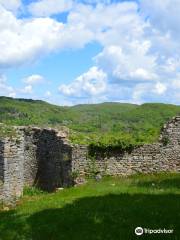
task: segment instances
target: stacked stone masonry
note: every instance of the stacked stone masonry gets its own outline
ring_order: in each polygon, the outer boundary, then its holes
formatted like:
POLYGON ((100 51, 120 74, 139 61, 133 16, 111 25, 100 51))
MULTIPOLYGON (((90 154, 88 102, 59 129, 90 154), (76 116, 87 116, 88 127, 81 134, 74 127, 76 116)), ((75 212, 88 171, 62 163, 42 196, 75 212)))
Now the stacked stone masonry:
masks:
POLYGON ((94 168, 97 172, 108 175, 130 175, 138 173, 144 173, 167 172, 180 172, 180 116, 176 116, 170 121, 166 124, 164 126, 161 133, 160 138, 158 143, 140 146, 135 148, 131 153, 125 152, 116 153, 112 153, 110 157, 102 157, 97 155, 95 163, 94 164, 94 159, 88 157, 88 147, 84 146, 76 146, 73 152, 72 167, 72 171, 77 171, 80 175, 87 174, 93 164, 94 168))
POLYGON ((75 172, 83 176, 89 173, 94 168, 102 174, 111 175, 129 175, 139 173, 170 172, 180 172, 180 116, 174 118, 165 125, 161 133, 159 142, 154 144, 137 147, 130 153, 127 152, 111 153, 109 157, 102 157, 100 154, 95 160, 88 156, 88 146, 75 145, 71 145, 63 132, 59 132, 53 129, 44 129, 32 127, 16 127, 16 136, 9 138, 0 139, 0 200, 6 204, 14 204, 18 198, 22 195, 25 186, 37 186, 46 191, 52 191, 60 187, 65 187, 73 185, 72 177, 75 172))
POLYGON ((52 191, 57 188, 72 185, 71 176, 71 164, 72 146, 68 142, 63 134, 52 129, 46 129, 26 127, 16 127, 16 136, 10 138, 6 138, 0 142, 0 200, 7 204, 13 205, 22 194, 25 186, 37 186, 42 189, 48 191, 52 191))

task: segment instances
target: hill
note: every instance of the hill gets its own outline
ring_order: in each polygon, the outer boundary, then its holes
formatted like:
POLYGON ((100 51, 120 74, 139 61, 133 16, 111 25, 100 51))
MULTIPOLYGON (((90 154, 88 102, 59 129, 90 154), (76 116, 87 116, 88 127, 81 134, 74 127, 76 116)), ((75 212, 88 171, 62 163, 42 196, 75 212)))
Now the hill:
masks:
POLYGON ((33 125, 58 127, 65 126, 71 129, 71 138, 74 143, 95 143, 99 145, 118 145, 121 143, 131 143, 133 144, 150 143, 157 140, 161 127, 167 120, 180 113, 180 106, 156 103, 148 103, 140 105, 121 103, 109 103, 76 105, 72 107, 64 107, 53 105, 43 101, 27 99, 15 99, 4 97, 0 97, 0 122, 10 125, 33 125))

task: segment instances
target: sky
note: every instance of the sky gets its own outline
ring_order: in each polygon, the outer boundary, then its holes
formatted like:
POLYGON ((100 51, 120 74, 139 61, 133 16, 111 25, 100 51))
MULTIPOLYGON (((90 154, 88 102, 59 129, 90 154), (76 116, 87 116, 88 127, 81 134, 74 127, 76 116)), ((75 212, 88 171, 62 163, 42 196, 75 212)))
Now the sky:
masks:
POLYGON ((38 99, 59 105, 72 105, 86 103, 115 102, 123 102, 139 104, 147 102, 160 102, 180 105, 180 0, 52 0, 0 0, 0 95, 12 97, 38 99))

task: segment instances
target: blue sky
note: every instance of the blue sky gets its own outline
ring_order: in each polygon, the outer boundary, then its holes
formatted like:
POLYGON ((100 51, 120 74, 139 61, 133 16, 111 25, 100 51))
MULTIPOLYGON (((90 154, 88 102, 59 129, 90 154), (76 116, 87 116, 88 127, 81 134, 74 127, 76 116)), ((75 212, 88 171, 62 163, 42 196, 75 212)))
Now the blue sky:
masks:
POLYGON ((141 0, 137 1, 83 0, 41 0, 37 1, 29 0, 0 0, 0 47, 1 51, 0 60, 0 95, 14 97, 41 99, 59 105, 72 105, 82 103, 95 103, 107 101, 122 102, 128 102, 140 104, 146 102, 159 102, 180 104, 180 15, 180 0, 141 0))

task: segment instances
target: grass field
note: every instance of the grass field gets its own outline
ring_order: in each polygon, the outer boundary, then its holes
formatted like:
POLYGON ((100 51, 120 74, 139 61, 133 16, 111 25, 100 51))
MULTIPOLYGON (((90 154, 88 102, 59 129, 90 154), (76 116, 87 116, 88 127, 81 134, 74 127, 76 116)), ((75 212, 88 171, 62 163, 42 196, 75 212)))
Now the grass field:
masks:
POLYGON ((30 189, 25 191, 25 195, 20 201, 16 209, 7 211, 0 211, 0 239, 3 240, 58 240, 121 240, 144 239, 180 239, 180 174, 160 174, 158 175, 136 176, 125 178, 115 178, 107 177, 98 183, 90 179, 86 185, 62 190, 56 193, 49 194, 36 191, 30 189), (147 234, 140 236, 134 235, 134 229, 138 226, 155 229, 161 228, 174 229, 174 234, 147 234))

